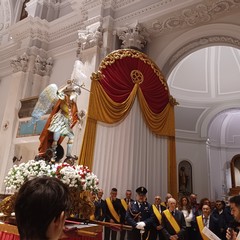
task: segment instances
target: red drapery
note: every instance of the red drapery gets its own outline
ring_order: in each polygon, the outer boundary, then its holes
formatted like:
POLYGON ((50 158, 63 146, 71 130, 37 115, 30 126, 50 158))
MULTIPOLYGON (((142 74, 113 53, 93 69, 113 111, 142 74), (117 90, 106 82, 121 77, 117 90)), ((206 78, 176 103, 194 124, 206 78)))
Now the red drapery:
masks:
POLYGON ((143 82, 139 85, 143 93, 145 99, 151 111, 157 114, 162 112, 162 111, 169 101, 169 92, 167 86, 160 81, 159 77, 153 69, 151 64, 147 64, 139 58, 124 57, 124 59, 120 59, 113 64, 107 68, 100 69, 104 77, 99 81, 105 91, 112 100, 118 103, 124 102, 128 97, 132 91, 135 84, 130 76, 132 71, 137 69, 140 70, 143 75, 143 82))
POLYGON ((0 232, 0 239, 3 240, 19 240, 20 239, 19 236, 11 233, 5 232, 0 232))

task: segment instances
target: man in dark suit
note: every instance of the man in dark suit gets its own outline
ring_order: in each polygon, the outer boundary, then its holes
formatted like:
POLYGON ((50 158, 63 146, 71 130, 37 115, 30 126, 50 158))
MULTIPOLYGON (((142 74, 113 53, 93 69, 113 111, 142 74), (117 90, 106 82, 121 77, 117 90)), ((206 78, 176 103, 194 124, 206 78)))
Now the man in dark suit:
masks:
POLYGON ((102 198, 103 194, 103 190, 101 189, 100 188, 97 194, 97 197, 94 202, 95 207, 95 211, 94 216, 95 214, 95 219, 99 221, 103 221, 105 217, 106 211, 106 206, 104 200, 102 198))
POLYGON ((176 239, 183 240, 184 240, 186 229, 186 225, 184 216, 182 212, 178 210, 176 210, 176 200, 173 198, 169 198, 168 201, 168 209, 164 210, 162 216, 162 224, 163 228, 162 230, 165 237, 165 239, 176 240, 176 239))
POLYGON ((221 200, 217 200, 215 206, 215 207, 212 212, 212 216, 217 220, 217 236, 222 240, 226 240, 226 231, 230 224, 233 220, 233 219, 230 213, 227 209, 225 205, 225 202, 221 200))
POLYGON ((162 212, 167 209, 166 208, 165 206, 161 205, 161 197, 159 196, 155 196, 155 201, 153 205, 152 204, 153 211, 155 218, 153 225, 150 232, 150 236, 149 239, 153 240, 157 240, 158 237, 160 239, 158 240, 163 240, 164 238, 163 232, 161 231, 162 229, 162 224, 161 226, 162 220, 162 212))
MULTIPOLYGON (((126 190, 125 197, 124 199, 121 199, 121 203, 123 208, 123 212, 121 216, 121 222, 122 224, 126 224, 126 218, 125 220, 126 215, 126 212, 128 208, 129 204, 130 203, 134 201, 131 197, 132 195, 132 191, 130 190, 126 190)), ((120 233, 120 240, 124 240, 125 239, 126 231, 127 230, 122 230, 120 233)))
POLYGON ((217 219, 214 218, 212 214, 211 216, 211 210, 210 206, 205 204, 204 206, 203 204, 201 211, 202 211, 202 215, 196 217, 197 227, 198 225, 197 231, 198 229, 198 234, 196 237, 197 240, 201 240, 206 238, 204 234, 202 232, 203 228, 206 227, 215 234, 217 234, 217 219))
POLYGON ((154 216, 151 204, 150 204, 146 201, 146 197, 147 189, 144 187, 140 187, 136 189, 137 196, 136 197, 136 201, 131 202, 128 209, 126 213, 126 219, 127 223, 133 227, 133 231, 128 231, 128 240, 145 240, 149 237, 150 231, 149 231, 152 225, 154 220, 154 216))
MULTIPOLYGON (((121 199, 117 198, 117 190, 116 188, 112 188, 110 195, 110 197, 105 200, 106 211, 105 218, 105 222, 114 223, 120 224, 120 220, 122 211, 121 199)), ((105 229, 104 240, 110 240, 110 234, 111 236, 111 240, 116 240, 117 233, 116 229, 108 227, 105 227, 105 229)))

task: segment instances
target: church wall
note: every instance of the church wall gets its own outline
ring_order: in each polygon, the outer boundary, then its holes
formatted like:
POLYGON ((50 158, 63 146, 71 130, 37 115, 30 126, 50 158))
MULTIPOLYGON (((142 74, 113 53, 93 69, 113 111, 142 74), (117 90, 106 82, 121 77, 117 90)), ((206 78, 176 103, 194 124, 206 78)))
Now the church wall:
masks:
POLYGON ((63 5, 62 3, 59 10, 59 17, 58 15, 59 18, 66 15, 71 12, 72 12, 72 9, 70 4, 68 3, 66 2, 68 1, 63 1, 63 5))
POLYGON ((187 141, 180 139, 176 139, 176 156, 177 166, 182 160, 186 160, 190 162, 192 166, 192 180, 193 192, 197 194, 198 196, 198 200, 199 200, 204 197, 210 197, 209 187, 208 167, 208 161, 206 157, 206 147, 205 142, 193 141, 187 141))
POLYGON ((52 56, 54 60, 54 63, 52 71, 50 78, 49 83, 56 83, 58 86, 59 87, 62 85, 66 84, 66 82, 69 78, 70 79, 73 68, 74 62, 76 59, 76 53, 75 51, 71 51, 71 52, 64 53, 60 55, 54 56, 52 56))
POLYGON ((210 189, 210 193, 212 197, 212 199, 221 199, 219 200, 225 199, 225 198, 227 194, 227 181, 230 175, 230 171, 229 166, 227 163, 226 155, 227 153, 226 149, 222 149, 214 147, 209 146, 208 149, 209 155, 208 153, 209 159, 209 175, 211 176, 211 180, 210 184, 211 188, 210 189))
POLYGON ((209 149, 209 161, 210 165, 211 185, 211 195, 216 199, 226 199, 229 193, 229 190, 232 186, 231 174, 230 163, 232 159, 235 155, 239 154, 239 152, 238 148, 226 148, 222 147, 222 148, 210 146, 209 149))

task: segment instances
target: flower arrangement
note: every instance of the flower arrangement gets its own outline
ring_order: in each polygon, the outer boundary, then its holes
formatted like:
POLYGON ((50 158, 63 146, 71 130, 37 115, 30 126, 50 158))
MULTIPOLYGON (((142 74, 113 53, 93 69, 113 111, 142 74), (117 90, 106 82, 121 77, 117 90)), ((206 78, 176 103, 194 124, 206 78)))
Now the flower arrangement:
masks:
POLYGON ((54 171, 54 175, 70 187, 74 187, 78 189, 79 190, 88 190, 94 192, 98 191, 98 186, 99 180, 98 182, 97 176, 92 173, 87 166, 79 165, 74 166, 66 163, 61 163, 63 164, 57 164, 55 165, 56 171, 54 171))
POLYGON ((76 188, 78 190, 82 191, 87 190, 95 192, 98 190, 98 186, 99 180, 98 182, 97 176, 92 173, 87 166, 78 165, 74 166, 66 163, 62 163, 50 164, 42 160, 37 161, 31 160, 23 164, 22 162, 20 165, 14 165, 9 171, 7 175, 4 180, 6 188, 6 192, 9 193, 17 192, 18 190, 24 182, 34 177, 43 176, 47 176, 56 177, 60 179, 64 183, 70 187, 76 188))
POLYGON ((97 192, 99 180, 98 182, 97 176, 92 173, 87 166, 78 165, 74 166, 67 163, 61 163, 51 164, 42 160, 37 161, 35 160, 31 160, 25 163, 21 163, 20 165, 14 165, 9 171, 4 181, 6 186, 6 193, 16 193, 4 199, 0 204, 0 211, 9 216, 14 210, 14 203, 16 198, 17 192, 24 182, 38 176, 46 176, 55 177, 59 179, 64 183, 69 186, 72 204, 72 208, 70 212, 73 216, 77 215, 82 216, 88 220, 94 212, 94 205, 87 196, 91 192, 97 192))

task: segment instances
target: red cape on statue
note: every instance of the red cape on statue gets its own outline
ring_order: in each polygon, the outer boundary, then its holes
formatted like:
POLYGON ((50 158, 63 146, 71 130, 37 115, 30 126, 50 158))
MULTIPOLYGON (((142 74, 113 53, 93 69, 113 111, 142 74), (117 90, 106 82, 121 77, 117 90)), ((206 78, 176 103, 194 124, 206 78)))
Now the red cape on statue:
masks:
MULTIPOLYGON (((60 105, 62 101, 63 100, 58 100, 53 109, 49 117, 41 134, 39 138, 40 142, 39 149, 38 147, 39 155, 41 156, 45 154, 47 149, 51 147, 53 142, 53 132, 49 131, 48 129, 50 125, 52 118, 60 109, 60 105)), ((73 128, 76 123, 78 119, 77 113, 78 111, 77 106, 75 102, 73 102, 71 112, 72 110, 73 121, 71 126, 69 127, 73 128)), ((58 145, 59 143, 60 145, 64 138, 62 135, 58 141, 58 145)))

